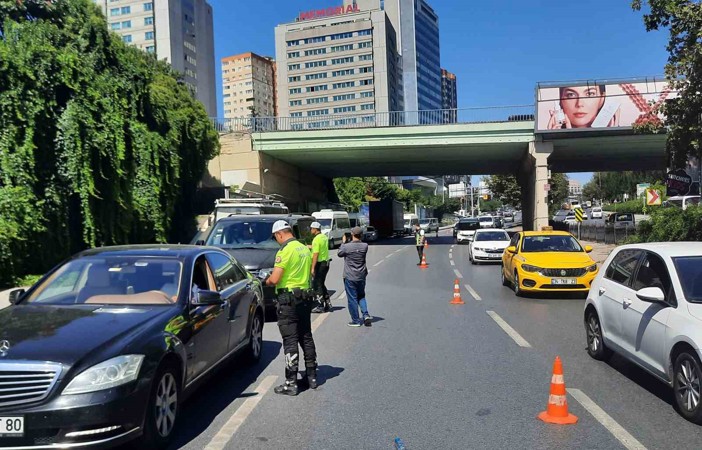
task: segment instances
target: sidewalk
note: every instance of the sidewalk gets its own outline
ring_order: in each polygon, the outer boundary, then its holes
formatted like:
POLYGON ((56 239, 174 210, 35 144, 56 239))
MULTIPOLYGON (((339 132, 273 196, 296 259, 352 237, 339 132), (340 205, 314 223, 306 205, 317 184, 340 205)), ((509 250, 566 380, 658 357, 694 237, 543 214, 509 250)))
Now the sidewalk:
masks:
POLYGON ((4 291, 0 291, 0 309, 2 309, 10 305, 9 300, 9 293, 16 288, 12 288, 4 291))
POLYGON ((606 259, 609 255, 616 247, 615 245, 611 244, 605 244, 593 242, 585 241, 580 241, 583 246, 590 245, 593 249, 590 255, 597 263, 601 265, 606 259))

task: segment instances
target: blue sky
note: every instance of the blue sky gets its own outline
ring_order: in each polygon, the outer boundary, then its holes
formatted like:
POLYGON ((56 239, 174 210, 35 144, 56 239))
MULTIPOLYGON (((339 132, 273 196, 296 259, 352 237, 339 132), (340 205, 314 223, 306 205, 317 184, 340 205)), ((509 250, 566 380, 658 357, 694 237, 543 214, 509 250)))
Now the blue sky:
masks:
MULTIPOLYGON (((529 104, 534 102, 534 89, 537 82, 636 77, 662 75, 667 56, 666 49, 667 31, 646 33, 641 13, 632 11, 629 0, 589 0, 578 2, 566 2, 535 0, 429 0, 440 17, 441 60, 443 66, 458 76, 458 108, 485 106, 529 104)), ((277 24, 292 21, 300 11, 342 4, 341 0, 269 0, 265 1, 209 0, 214 10, 215 45, 218 109, 222 110, 220 58, 249 51, 270 56, 275 55, 274 28, 277 24)), ((591 174, 571 174, 576 179, 586 182, 591 174)))

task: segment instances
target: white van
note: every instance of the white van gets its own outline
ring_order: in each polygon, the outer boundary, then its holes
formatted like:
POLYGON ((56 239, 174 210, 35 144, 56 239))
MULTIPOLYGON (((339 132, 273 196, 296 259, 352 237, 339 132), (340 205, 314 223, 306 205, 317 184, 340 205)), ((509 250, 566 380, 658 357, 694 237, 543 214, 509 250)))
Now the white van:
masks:
POLYGON ((330 248, 334 248, 342 243, 342 237, 347 233, 351 233, 351 227, 348 213, 344 211, 334 211, 330 209, 325 209, 312 213, 313 217, 321 224, 323 233, 328 236, 330 248))
POLYGON ((415 214, 404 214, 403 219, 404 217, 404 230, 405 234, 413 234, 415 229, 415 225, 419 225, 419 217, 415 214))
POLYGON ((700 204, 700 195, 691 195, 689 196, 677 196, 669 197, 666 202, 664 206, 674 206, 686 210, 690 206, 696 206, 700 204))

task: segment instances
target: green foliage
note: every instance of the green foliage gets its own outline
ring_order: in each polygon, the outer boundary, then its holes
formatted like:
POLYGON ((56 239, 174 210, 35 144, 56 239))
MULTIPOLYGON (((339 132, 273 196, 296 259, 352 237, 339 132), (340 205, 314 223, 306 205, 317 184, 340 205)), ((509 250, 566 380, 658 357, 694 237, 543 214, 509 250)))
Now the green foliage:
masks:
POLYGON ((594 174, 592 179, 583 186, 583 199, 590 200, 595 199, 599 200, 602 199, 606 201, 621 200, 626 193, 631 198, 636 197, 636 185, 640 183, 649 183, 662 185, 666 175, 664 171, 626 171, 624 172, 598 172, 594 174))
POLYGON ((610 212, 628 213, 639 214, 643 214, 643 199, 636 199, 624 202, 605 205, 604 210, 610 212))
POLYGON ((567 175, 562 173, 552 173, 551 179, 549 180, 551 188, 548 194, 549 204, 549 215, 552 216, 560 209, 562 204, 569 198, 569 180, 567 175))
POLYGON ((496 199, 501 199, 504 204, 519 208, 521 207, 521 189, 515 176, 511 175, 492 175, 483 178, 488 188, 496 199))
POLYGON ((660 208, 653 211, 650 219, 639 223, 635 242, 655 242, 678 241, 702 241, 702 207, 689 207, 685 210, 678 208, 660 208))
POLYGON ((335 189, 340 202, 357 210, 362 203, 367 201, 384 199, 388 198, 393 199, 397 198, 400 191, 398 187, 389 182, 385 179, 380 177, 355 177, 353 178, 336 178, 333 180, 335 189))
POLYGON ((700 140, 702 133, 702 94, 702 41, 699 34, 702 29, 702 4, 694 0, 633 0, 632 9, 639 11, 646 4, 650 11, 643 16, 647 31, 658 30, 666 27, 669 32, 667 49, 669 56, 665 69, 666 78, 671 88, 678 91, 678 97, 669 100, 660 108, 666 116, 668 166, 675 168, 684 168, 691 156, 698 156, 702 148, 700 140))
POLYGON ((7 285, 25 273, 44 271, 73 252, 92 246, 147 242, 175 242, 189 240, 194 229, 193 201, 197 184, 210 160, 219 150, 218 138, 203 107, 167 64, 123 43, 119 37, 107 31, 107 24, 96 5, 90 0, 57 0, 52 3, 36 0, 0 0, 0 285, 7 285))
POLYGON ((480 207, 482 211, 495 211, 500 208, 503 204, 499 199, 493 199, 485 201, 481 200, 480 207))

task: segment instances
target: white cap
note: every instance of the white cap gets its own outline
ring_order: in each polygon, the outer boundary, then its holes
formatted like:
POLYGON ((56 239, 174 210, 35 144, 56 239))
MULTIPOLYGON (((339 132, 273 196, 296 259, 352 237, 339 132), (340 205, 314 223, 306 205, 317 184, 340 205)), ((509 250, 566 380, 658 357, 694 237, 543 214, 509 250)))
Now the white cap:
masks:
POLYGON ((273 234, 282 230, 289 229, 291 229, 290 225, 285 221, 283 220, 279 220, 274 223, 272 228, 272 232, 273 234))
POLYGON ((321 224, 319 222, 315 221, 309 226, 312 228, 318 229, 321 230, 321 224))

